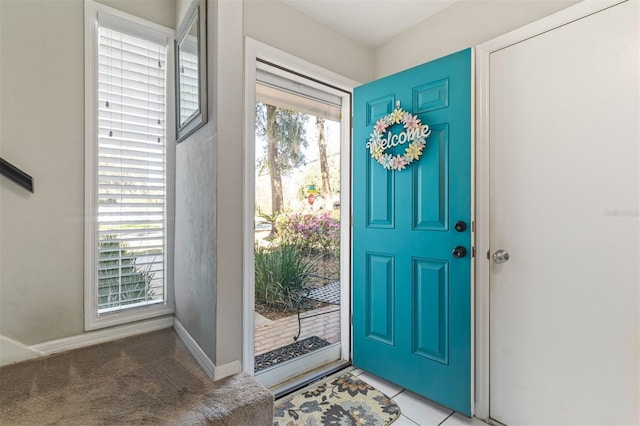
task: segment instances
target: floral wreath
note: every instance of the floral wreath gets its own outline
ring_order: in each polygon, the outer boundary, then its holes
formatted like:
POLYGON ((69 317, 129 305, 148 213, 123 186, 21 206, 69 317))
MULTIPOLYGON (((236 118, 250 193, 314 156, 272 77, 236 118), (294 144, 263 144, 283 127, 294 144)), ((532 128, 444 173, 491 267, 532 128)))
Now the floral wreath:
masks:
POLYGON ((397 101, 395 110, 375 123, 374 129, 366 146, 370 151, 371 156, 375 159, 387 170, 403 170, 414 161, 418 160, 423 153, 427 138, 431 132, 428 125, 421 124, 421 120, 417 116, 405 111, 400 108, 400 101, 397 101), (405 143, 409 143, 403 154, 394 156, 385 152, 385 150, 405 143), (392 135, 389 128, 398 123, 403 123, 404 131, 397 135, 392 135), (383 134, 387 133, 386 138, 383 134))

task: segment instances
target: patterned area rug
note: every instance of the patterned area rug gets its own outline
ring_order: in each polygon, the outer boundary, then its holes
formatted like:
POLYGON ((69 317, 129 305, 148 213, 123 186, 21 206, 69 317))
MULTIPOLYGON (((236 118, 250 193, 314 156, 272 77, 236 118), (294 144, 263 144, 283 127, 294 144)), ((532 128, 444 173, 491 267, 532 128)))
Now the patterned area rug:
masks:
POLYGON ((347 373, 338 377, 329 378, 318 386, 286 399, 276 405, 274 419, 274 426, 308 426, 331 425, 337 426, 348 425, 375 425, 385 426, 394 422, 400 416, 400 409, 393 401, 381 392, 351 374, 347 373))
POLYGON ((312 336, 289 345, 278 348, 255 357, 254 371, 257 372, 267 368, 297 357, 328 345, 328 342, 316 336, 312 336))

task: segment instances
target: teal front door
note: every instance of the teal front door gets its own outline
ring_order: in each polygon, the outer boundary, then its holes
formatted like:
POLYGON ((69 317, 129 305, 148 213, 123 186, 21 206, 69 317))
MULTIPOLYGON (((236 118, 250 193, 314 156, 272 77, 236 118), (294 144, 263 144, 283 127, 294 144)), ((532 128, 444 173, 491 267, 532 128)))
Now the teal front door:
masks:
POLYGON ((464 414, 471 415, 471 353, 471 260, 473 250, 471 246, 471 50, 468 49, 356 88, 354 92, 353 167, 353 361, 354 365, 464 414))

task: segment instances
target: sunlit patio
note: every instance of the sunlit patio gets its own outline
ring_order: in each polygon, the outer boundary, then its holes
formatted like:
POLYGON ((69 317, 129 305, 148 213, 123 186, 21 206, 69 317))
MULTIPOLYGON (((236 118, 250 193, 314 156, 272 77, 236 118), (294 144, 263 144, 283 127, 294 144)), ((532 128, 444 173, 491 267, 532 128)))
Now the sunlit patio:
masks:
MULTIPOLYGON (((298 320, 296 314, 288 317, 276 320, 267 320, 257 317, 255 331, 255 355, 259 355, 270 351, 296 342, 294 339, 298 332, 298 320)), ((301 333, 298 341, 314 336, 321 338, 330 344, 337 343, 340 339, 340 317, 339 306, 331 305, 301 313, 302 320, 301 333)))

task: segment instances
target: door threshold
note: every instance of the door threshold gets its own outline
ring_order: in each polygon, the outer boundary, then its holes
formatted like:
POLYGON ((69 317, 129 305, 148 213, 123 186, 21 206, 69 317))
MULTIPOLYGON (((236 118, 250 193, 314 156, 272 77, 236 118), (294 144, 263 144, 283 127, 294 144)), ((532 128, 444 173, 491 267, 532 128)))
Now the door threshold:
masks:
POLYGON ((304 387, 317 380, 346 368, 351 365, 350 361, 342 360, 338 360, 302 374, 277 385, 276 384, 268 389, 275 395, 275 399, 278 399, 304 387))

